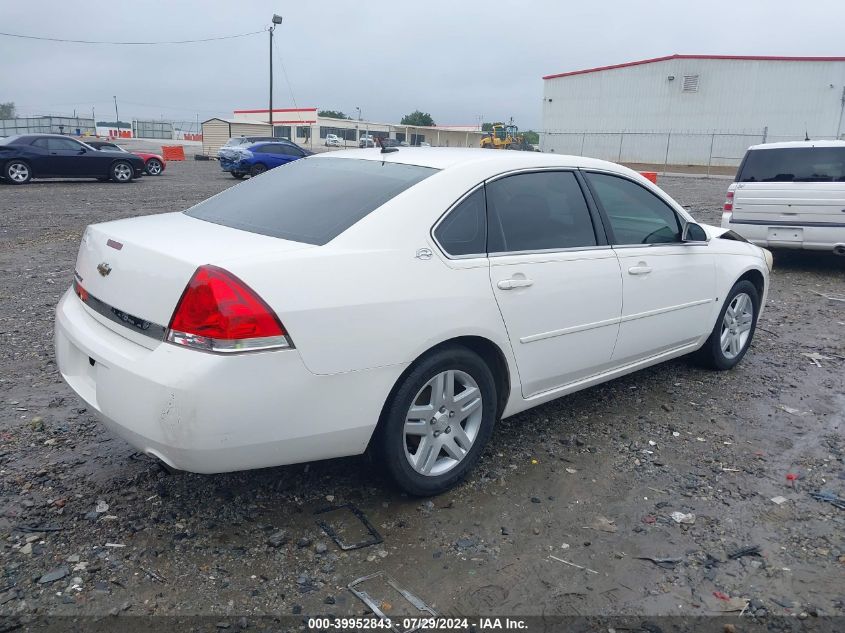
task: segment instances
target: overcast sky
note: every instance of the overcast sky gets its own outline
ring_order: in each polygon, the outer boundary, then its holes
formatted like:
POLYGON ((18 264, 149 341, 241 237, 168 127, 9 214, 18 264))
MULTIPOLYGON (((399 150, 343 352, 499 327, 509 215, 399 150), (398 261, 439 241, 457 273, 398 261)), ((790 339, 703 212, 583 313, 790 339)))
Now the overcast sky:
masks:
MULTIPOLYGON (((547 0, 508 2, 473 0, 376 0, 342 1, 199 0, 124 2, 25 0, 0 2, 0 31, 57 38, 118 41, 194 39, 257 31, 267 26, 274 11, 285 17, 277 31, 275 107, 311 106, 354 114, 358 105, 365 119, 392 123, 416 108, 430 113, 439 125, 466 125, 512 117, 522 129, 540 126, 542 75, 672 54, 842 55, 843 0, 709 0, 701 3, 676 0, 574 2, 547 0), (279 59, 284 61, 290 85, 286 82, 279 59)), ((234 40, 185 45, 135 46, 88 45, 24 40, 0 36, 0 102, 14 101, 21 115, 89 113, 95 108, 97 119, 114 119, 113 95, 117 95, 121 118, 146 117, 189 120, 231 115, 231 110, 268 107, 268 35, 264 33, 234 40)))

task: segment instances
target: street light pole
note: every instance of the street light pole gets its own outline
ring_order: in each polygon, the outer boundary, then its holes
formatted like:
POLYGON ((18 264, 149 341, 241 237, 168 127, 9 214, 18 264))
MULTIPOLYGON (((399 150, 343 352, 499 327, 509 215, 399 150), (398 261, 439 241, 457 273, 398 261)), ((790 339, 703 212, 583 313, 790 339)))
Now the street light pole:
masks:
POLYGON ((119 131, 119 122, 120 122, 116 97, 117 96, 113 96, 115 108, 116 118, 116 126, 119 131))
POLYGON ((275 27, 282 23, 283 18, 275 13, 272 18, 272 25, 269 29, 269 112, 269 122, 271 129, 271 136, 275 137, 273 122, 273 39, 275 27))

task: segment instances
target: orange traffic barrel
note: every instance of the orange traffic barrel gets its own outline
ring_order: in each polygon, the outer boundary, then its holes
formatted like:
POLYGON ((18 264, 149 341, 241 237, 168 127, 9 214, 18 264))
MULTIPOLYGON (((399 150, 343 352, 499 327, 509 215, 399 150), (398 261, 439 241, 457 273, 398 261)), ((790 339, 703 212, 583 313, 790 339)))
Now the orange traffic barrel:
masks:
POLYGON ((163 158, 167 161, 185 161, 185 155, 183 146, 179 146, 162 146, 162 154, 163 158))

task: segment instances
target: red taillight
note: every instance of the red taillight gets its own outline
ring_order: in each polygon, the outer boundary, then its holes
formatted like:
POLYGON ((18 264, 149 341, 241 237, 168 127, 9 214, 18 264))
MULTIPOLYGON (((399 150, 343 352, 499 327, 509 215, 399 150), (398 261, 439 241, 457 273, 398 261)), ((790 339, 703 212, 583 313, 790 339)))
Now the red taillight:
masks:
POLYGON ((726 194, 726 199, 723 208, 724 212, 732 212, 733 208, 734 192, 733 190, 729 190, 726 194))
POLYGON ((185 289, 172 316, 166 338, 170 343, 216 352, 234 352, 276 348, 291 347, 286 331, 272 309, 251 289, 237 277, 218 267, 206 265, 197 269, 185 289))
POLYGON ((89 293, 85 289, 78 281, 74 279, 73 284, 74 291, 83 303, 87 302, 89 298, 89 293))

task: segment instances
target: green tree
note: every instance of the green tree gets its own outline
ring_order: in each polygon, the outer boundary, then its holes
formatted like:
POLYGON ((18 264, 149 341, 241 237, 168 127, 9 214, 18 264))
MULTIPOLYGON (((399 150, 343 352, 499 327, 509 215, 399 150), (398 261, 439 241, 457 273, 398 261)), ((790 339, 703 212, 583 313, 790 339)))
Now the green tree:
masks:
POLYGON ((494 124, 495 125, 503 125, 503 123, 501 122, 496 122, 494 123, 483 123, 482 126, 482 131, 487 132, 492 132, 494 124))
POLYGON ((417 110, 402 117, 400 123, 401 125, 424 126, 434 126, 435 122, 429 113, 425 113, 417 110))
POLYGON ((329 110, 318 110, 318 116, 321 117, 340 119, 352 119, 341 111, 329 110))
POLYGON ((0 119, 8 119, 15 118, 16 114, 16 110, 14 102, 8 102, 4 103, 0 103, 0 119))

